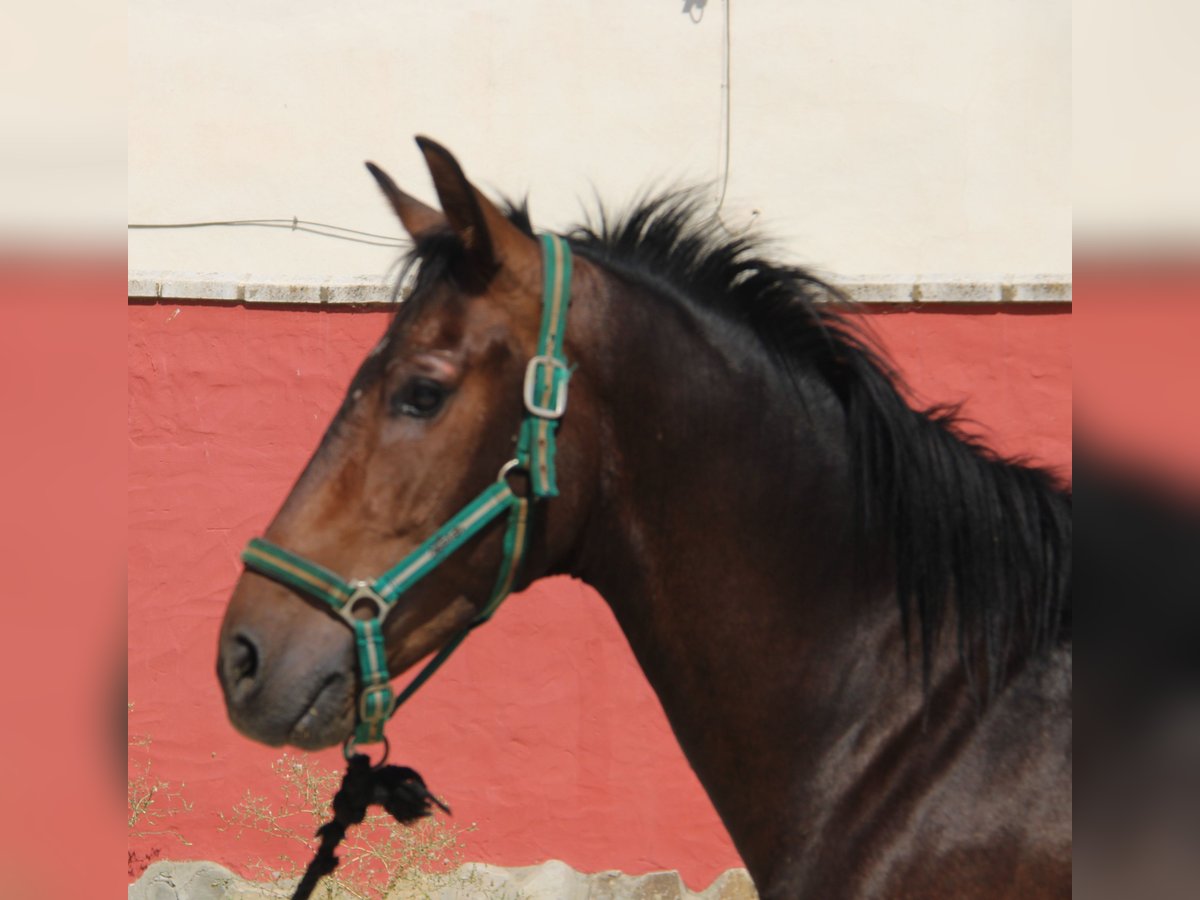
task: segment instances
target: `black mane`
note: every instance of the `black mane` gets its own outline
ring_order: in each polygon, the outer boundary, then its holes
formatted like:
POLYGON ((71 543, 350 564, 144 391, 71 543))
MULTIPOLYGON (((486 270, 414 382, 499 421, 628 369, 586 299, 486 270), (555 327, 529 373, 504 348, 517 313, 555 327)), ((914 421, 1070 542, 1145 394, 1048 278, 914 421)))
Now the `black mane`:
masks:
MULTIPOLYGON (((680 302, 701 304, 751 329, 785 372, 808 367, 820 372, 842 401, 854 471, 859 542, 882 538, 889 551, 907 640, 914 622, 920 639, 923 673, 928 680, 932 648, 951 613, 957 621, 959 649, 969 677, 989 696, 1004 683, 1010 662, 1024 653, 1040 653, 1071 636, 1071 496, 1049 472, 1018 460, 1001 458, 965 433, 954 405, 915 410, 903 399, 904 385, 867 334, 844 314, 853 307, 839 290, 806 270, 768 261, 761 240, 727 234, 694 192, 678 191, 644 201, 616 220, 601 213, 597 223, 578 227, 566 236, 579 255, 680 302)), ((424 293, 419 286, 453 269, 453 251, 443 238, 415 248, 412 260, 421 262, 415 298, 424 293)), ((528 233, 533 233, 526 205, 508 203, 508 218, 528 233)))

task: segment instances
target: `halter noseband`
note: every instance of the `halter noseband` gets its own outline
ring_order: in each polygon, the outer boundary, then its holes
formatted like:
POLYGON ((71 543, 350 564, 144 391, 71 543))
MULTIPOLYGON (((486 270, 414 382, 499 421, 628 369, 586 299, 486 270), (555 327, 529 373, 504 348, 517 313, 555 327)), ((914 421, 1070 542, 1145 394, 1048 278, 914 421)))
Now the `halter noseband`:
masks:
POLYGON ((514 456, 501 469, 496 481, 387 572, 372 581, 346 581, 334 572, 261 538, 253 538, 241 555, 246 568, 325 603, 354 630, 361 682, 353 742, 360 744, 382 741, 384 723, 444 663, 471 630, 487 621, 510 591, 528 544, 530 500, 556 496, 555 432, 566 407, 569 372, 562 349, 570 291, 572 260, 569 245, 559 236, 543 234, 543 312, 537 354, 527 362, 522 394, 525 409, 514 456), (506 510, 508 517, 499 572, 489 600, 477 616, 445 644, 398 696, 392 693, 383 630, 384 619, 406 591, 506 510), (527 473, 531 492, 523 496, 514 492, 508 478, 515 471, 527 473))

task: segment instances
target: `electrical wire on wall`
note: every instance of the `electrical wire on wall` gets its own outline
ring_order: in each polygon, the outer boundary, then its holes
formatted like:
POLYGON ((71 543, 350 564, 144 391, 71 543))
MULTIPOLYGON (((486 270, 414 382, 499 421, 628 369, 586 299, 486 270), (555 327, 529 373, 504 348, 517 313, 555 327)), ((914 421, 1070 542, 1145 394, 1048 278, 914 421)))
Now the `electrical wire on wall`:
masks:
POLYGON ((730 227, 721 214, 725 203, 730 174, 731 142, 731 0, 722 0, 723 17, 721 85, 721 105, 718 148, 718 157, 719 185, 715 208, 713 214, 720 225, 730 236, 738 236, 750 230, 759 214, 759 210, 753 209, 746 225, 736 231, 730 227))
POLYGON ((719 189, 714 214, 719 218, 725 200, 729 177, 731 135, 730 120, 731 103, 730 74, 731 65, 730 10, 730 0, 722 0, 723 12, 722 60, 720 89, 721 93, 718 152, 719 189))
MULTIPOLYGON (((367 231, 308 220, 302 220, 294 216, 290 218, 278 218, 219 220, 173 223, 132 223, 127 226, 129 230, 170 230, 215 227, 257 227, 283 229, 368 245, 404 249, 411 247, 411 241, 367 231)), ((392 296, 393 302, 399 297, 405 297, 415 278, 415 270, 402 282, 397 282, 392 296)), ((405 258, 400 255, 388 268, 385 278, 389 280, 397 273, 405 258)))
POLYGON ((365 231, 291 217, 293 218, 279 218, 220 220, 176 223, 128 224, 130 230, 181 229, 212 227, 256 227, 273 228, 304 232, 321 236, 376 246, 394 247, 399 248, 407 246, 408 242, 401 239, 365 231))
MULTIPOLYGON (((360 230, 308 220, 301 220, 294 216, 289 218, 238 219, 171 223, 137 223, 127 225, 130 230, 160 230, 214 227, 257 227, 283 229, 369 245, 402 248, 408 246, 408 242, 402 239, 360 230)), ((731 228, 722 216, 730 177, 731 153, 731 0, 722 0, 722 45, 718 147, 718 185, 713 216, 730 236, 745 234, 753 225, 759 214, 759 210, 753 209, 745 226, 736 230, 731 228)), ((703 18, 704 2, 690 2, 684 7, 694 23, 699 23, 703 18), (694 12, 699 9, 699 18, 694 12)))

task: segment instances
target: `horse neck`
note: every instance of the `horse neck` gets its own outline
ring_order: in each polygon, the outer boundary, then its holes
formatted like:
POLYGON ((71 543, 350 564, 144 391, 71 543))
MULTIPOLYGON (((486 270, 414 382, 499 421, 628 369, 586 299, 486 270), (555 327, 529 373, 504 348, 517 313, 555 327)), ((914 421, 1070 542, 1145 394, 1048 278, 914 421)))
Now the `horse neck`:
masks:
POLYGON ((685 304, 615 289, 596 301, 609 307, 586 320, 611 324, 618 334, 589 335, 579 367, 602 397, 621 398, 601 415, 596 435, 602 466, 589 520, 570 571, 595 587, 611 607, 692 765, 757 881, 765 868, 797 853, 797 838, 820 828, 813 818, 855 773, 845 758, 848 739, 869 746, 872 721, 895 731, 920 714, 921 684, 908 673, 891 586, 863 582, 854 547, 850 476, 841 407, 817 375, 783 374, 755 337, 685 304))

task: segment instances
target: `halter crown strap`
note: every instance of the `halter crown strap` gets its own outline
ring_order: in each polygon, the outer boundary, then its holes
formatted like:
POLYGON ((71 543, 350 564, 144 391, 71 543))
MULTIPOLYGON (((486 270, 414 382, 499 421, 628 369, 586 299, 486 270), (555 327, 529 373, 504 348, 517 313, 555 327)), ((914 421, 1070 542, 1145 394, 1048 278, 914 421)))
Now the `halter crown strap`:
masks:
POLYGON ((539 498, 558 496, 555 463, 555 433, 567 404, 567 389, 570 373, 562 354, 572 266, 570 249, 566 242, 557 236, 545 234, 541 236, 543 245, 543 311, 537 355, 528 362, 523 389, 523 396, 526 412, 518 439, 517 459, 529 469, 534 495, 539 498))
POLYGON ((472 629, 487 621, 511 590, 528 544, 530 498, 514 493, 507 478, 513 468, 528 473, 531 497, 536 500, 558 495, 555 465, 556 431, 567 404, 567 387, 570 371, 561 351, 570 297, 571 251, 566 241, 556 235, 540 235, 543 251, 543 313, 537 353, 527 364, 523 388, 524 415, 513 460, 503 466, 497 480, 388 571, 372 581, 348 581, 328 569, 261 538, 253 538, 241 555, 246 568, 329 605, 354 631, 361 680, 354 739, 359 744, 381 741, 386 720, 444 663, 472 629), (491 595, 475 619, 445 644, 398 696, 392 695, 382 623, 404 593, 503 513, 508 514, 501 563, 491 595))

